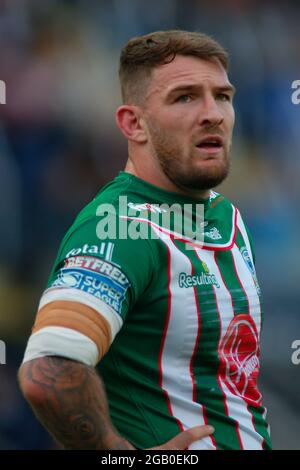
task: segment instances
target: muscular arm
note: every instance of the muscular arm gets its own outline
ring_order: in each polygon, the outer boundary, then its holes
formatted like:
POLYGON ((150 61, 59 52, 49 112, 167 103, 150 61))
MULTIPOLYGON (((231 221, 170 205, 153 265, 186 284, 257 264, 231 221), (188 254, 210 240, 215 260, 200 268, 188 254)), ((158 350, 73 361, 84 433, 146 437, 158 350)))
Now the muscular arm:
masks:
POLYGON ((66 449, 133 449, 132 445, 120 436, 111 423, 105 391, 101 380, 94 369, 78 362, 58 357, 43 357, 24 363, 21 367, 19 373, 20 386, 25 397, 29 402, 36 416, 48 430, 53 437, 66 449))
MULTIPOLYGON (((66 449, 95 449, 102 450, 107 449, 126 450, 135 449, 129 442, 120 436, 110 420, 108 405, 105 391, 101 380, 92 366, 98 362, 108 350, 112 340, 111 329, 107 319, 89 307, 77 302, 63 301, 54 301, 47 304, 39 310, 34 327, 25 352, 24 362, 19 371, 19 380, 22 391, 37 417, 55 439, 66 449), (59 357, 67 353, 79 361, 59 357), (46 356, 49 350, 53 351, 52 356, 46 356), (36 359, 38 350, 41 356, 36 359), (95 354, 95 347, 99 353, 95 354)), ((193 442, 209 435, 213 432, 211 426, 198 426, 182 432, 167 442, 151 449, 168 450, 174 450, 185 449, 193 442)))

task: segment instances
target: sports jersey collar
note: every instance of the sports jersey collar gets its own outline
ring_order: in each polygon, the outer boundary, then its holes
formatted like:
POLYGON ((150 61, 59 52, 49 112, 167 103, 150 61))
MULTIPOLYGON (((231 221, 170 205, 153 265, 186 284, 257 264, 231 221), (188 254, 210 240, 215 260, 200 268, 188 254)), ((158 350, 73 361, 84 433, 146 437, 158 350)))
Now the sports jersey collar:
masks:
POLYGON ((135 195, 140 199, 141 196, 151 203, 155 202, 170 204, 177 204, 181 205, 188 204, 195 206, 198 204, 204 204, 205 224, 204 229, 205 240, 202 247, 209 250, 223 250, 231 249, 235 240, 237 211, 235 207, 220 194, 212 191, 209 198, 199 200, 173 192, 167 191, 149 183, 127 172, 121 171, 114 181, 124 188, 125 193, 135 195))
MULTIPOLYGON (((199 203, 204 204, 205 208, 208 207, 211 201, 212 197, 205 198, 201 199, 197 199, 174 192, 169 191, 165 190, 146 181, 130 173, 121 170, 115 180, 133 181, 135 185, 138 185, 143 192, 147 191, 151 191, 151 195, 154 196, 156 195, 159 200, 172 202, 173 203, 199 203)), ((216 194, 212 190, 210 195, 216 194)))

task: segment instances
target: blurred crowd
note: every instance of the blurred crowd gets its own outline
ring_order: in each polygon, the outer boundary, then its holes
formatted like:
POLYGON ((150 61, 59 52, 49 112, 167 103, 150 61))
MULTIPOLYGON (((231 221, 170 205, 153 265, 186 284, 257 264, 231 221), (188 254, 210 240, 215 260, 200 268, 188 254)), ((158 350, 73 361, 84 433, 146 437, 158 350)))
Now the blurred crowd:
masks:
MULTIPOLYGON (((5 81, 7 90, 6 105, 0 105, 0 338, 8 344, 7 366, 0 366, 0 449, 17 448, 50 448, 53 444, 32 417, 16 386, 16 373, 35 313, 39 296, 44 286, 61 239, 77 213, 126 163, 126 144, 114 125, 114 111, 120 100, 117 71, 120 49, 130 37, 160 29, 178 28, 203 31, 215 37, 230 53, 230 78, 237 88, 235 101, 236 119, 231 178, 220 189, 240 207, 252 231, 256 246, 258 271, 265 293, 266 312, 265 361, 270 367, 290 361, 286 349, 294 338, 299 306, 300 256, 298 246, 300 227, 299 209, 300 195, 300 107, 291 103, 291 83, 300 77, 300 5, 298 1, 236 0, 108 0, 0 0, 0 79, 5 81)), ((300 415, 300 401, 294 407, 300 415)))

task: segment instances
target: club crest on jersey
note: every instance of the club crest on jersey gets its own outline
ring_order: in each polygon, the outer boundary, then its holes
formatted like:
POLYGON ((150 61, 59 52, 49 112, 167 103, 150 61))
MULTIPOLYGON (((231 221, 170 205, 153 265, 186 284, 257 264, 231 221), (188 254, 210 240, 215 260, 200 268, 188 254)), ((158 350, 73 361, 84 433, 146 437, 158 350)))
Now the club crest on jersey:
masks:
POLYGON ((232 319, 222 340, 219 347, 219 352, 220 364, 218 374, 220 379, 229 389, 234 394, 241 397, 249 404, 253 406, 260 406, 262 398, 257 386, 257 379, 259 371, 259 360, 260 352, 258 335, 255 323, 249 314, 238 314, 232 319))
POLYGON ((252 275, 255 285, 258 294, 262 293, 261 292, 260 287, 258 282, 254 265, 250 256, 249 252, 245 246, 241 247, 240 251, 245 262, 249 270, 252 275))

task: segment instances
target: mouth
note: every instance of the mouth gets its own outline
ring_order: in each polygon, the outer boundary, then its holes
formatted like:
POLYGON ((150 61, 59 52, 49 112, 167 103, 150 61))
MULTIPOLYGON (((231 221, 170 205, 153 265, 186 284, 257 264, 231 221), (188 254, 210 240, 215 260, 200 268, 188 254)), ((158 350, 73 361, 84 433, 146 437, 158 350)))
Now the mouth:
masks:
POLYGON ((196 144, 197 149, 201 150, 203 152, 211 154, 219 152, 223 147, 224 145, 223 139, 219 136, 214 135, 210 135, 203 138, 196 144))

